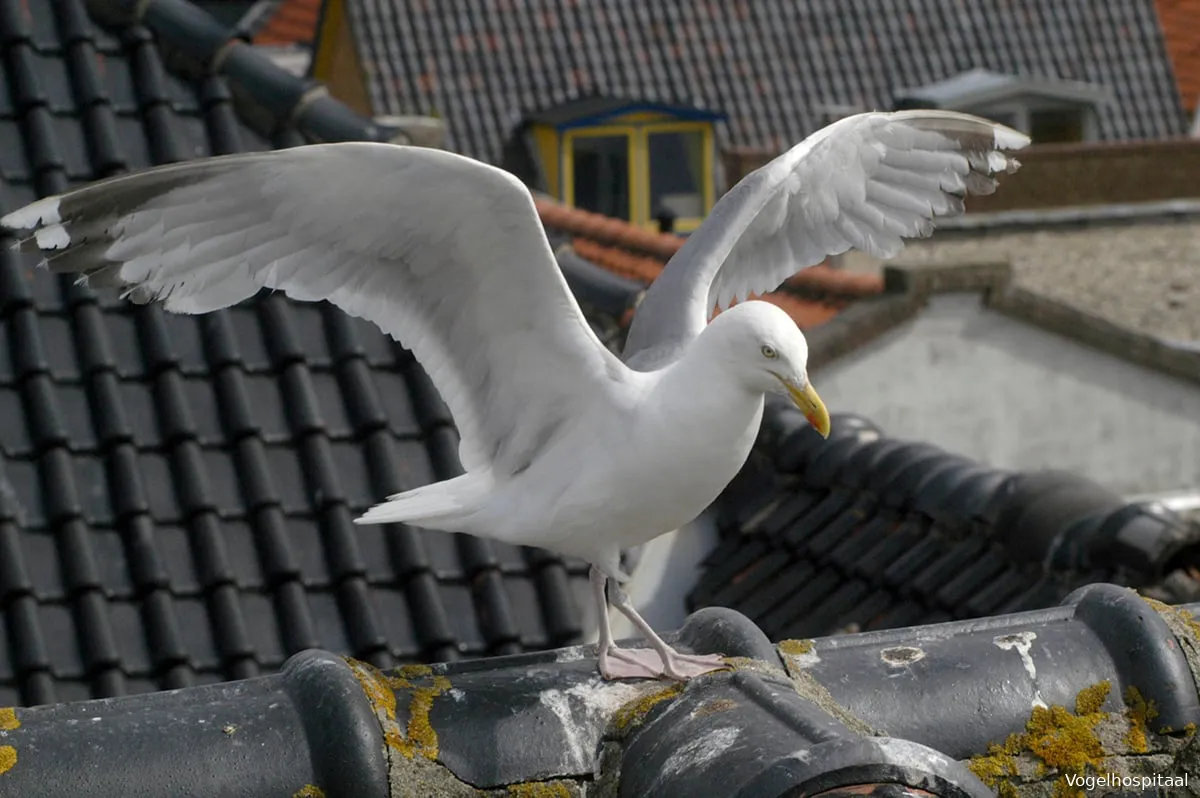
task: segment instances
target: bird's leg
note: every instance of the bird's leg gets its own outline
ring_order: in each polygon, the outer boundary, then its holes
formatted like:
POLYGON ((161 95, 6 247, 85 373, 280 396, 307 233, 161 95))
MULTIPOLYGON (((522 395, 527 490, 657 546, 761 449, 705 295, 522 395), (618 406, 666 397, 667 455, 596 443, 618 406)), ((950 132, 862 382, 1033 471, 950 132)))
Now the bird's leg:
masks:
MULTIPOLYGON (((654 649, 662 665, 661 674, 668 678, 683 681, 702 674, 728 667, 720 655, 700 655, 684 654, 675 650, 658 635, 647 621, 637 612, 625 591, 613 581, 613 605, 620 611, 638 628, 654 649)), ((621 655, 651 653, 643 649, 621 651, 621 655)))
POLYGON ((610 622, 608 615, 608 603, 605 588, 608 577, 594 565, 590 568, 589 578, 596 601, 599 614, 598 665, 604 679, 635 678, 659 678, 662 674, 662 663, 657 652, 650 650, 628 650, 619 648, 613 644, 610 622))

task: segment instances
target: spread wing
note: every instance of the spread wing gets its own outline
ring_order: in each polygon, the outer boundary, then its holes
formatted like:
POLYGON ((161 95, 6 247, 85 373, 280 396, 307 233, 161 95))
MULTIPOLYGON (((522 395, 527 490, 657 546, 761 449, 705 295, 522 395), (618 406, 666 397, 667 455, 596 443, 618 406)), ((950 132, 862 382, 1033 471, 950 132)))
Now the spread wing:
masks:
POLYGON ((270 287, 298 300, 327 300, 351 314, 369 320, 410 349, 425 368, 453 414, 461 436, 460 456, 467 470, 487 468, 497 475, 519 471, 562 423, 616 384, 625 368, 595 337, 561 275, 527 189, 507 172, 440 150, 368 143, 340 143, 190 161, 112 178, 33 203, 0 219, 0 226, 24 236, 20 248, 43 252, 50 270, 79 273, 93 287, 117 286, 138 302, 161 301, 169 312, 201 313, 229 306, 270 287))
POLYGON ((996 173, 1016 171, 1020 164, 1003 151, 1025 147, 1030 139, 1017 131, 971 115, 936 110, 857 114, 829 125, 759 169, 746 176, 717 202, 709 216, 672 258, 645 295, 634 318, 623 357, 637 368, 657 367, 675 358, 704 327, 715 308, 727 308, 733 301, 774 290, 796 272, 853 248, 883 259, 900 254, 906 238, 930 236, 937 218, 962 214, 965 195, 993 193, 996 173))

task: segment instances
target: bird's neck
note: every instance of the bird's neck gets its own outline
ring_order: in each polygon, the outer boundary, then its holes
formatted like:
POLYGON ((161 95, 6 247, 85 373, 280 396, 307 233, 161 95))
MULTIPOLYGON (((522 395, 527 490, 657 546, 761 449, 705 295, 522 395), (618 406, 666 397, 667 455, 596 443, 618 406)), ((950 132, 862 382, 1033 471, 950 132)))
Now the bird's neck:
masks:
POLYGON ((702 335, 696 339, 683 356, 664 371, 653 393, 652 401, 659 410, 658 415, 667 423, 677 423, 683 419, 699 433, 719 427, 734 430, 752 425, 757 433, 757 420, 761 418, 765 395, 747 386, 712 350, 710 342, 702 335))

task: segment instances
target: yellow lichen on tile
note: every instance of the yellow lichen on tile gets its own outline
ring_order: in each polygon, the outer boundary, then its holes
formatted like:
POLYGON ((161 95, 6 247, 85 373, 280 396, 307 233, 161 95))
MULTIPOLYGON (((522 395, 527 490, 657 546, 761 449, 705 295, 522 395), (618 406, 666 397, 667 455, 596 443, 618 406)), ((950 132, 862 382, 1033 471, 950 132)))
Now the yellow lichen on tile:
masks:
POLYGON ((1039 759, 1039 774, 1052 767, 1061 775, 1054 788, 1056 796, 1072 796, 1076 794, 1066 783, 1065 774, 1084 774, 1089 770, 1103 774, 1105 751, 1095 728, 1110 715, 1100 709, 1111 690, 1111 683, 1105 680, 1082 690, 1076 696, 1074 713, 1062 706, 1034 707, 1024 732, 1011 734, 1003 743, 992 744, 986 753, 972 758, 967 764, 970 770, 1003 798, 1008 795, 1016 795, 1015 780, 1019 777, 1018 758, 1023 752, 1030 752, 1039 759))
POLYGON ((0 776, 11 770, 17 763, 17 753, 15 748, 10 745, 0 746, 0 776))
POLYGON ((20 722, 16 715, 16 710, 10 707, 0 708, 0 731, 9 731, 14 730, 20 727, 20 722))
POLYGON ((319 786, 308 784, 299 789, 293 794, 292 798, 326 798, 326 794, 319 786))
POLYGON ((613 724, 617 729, 622 731, 641 723, 647 713, 660 702, 674 698, 682 692, 684 686, 680 683, 676 683, 662 689, 647 694, 627 703, 617 710, 613 718, 613 724))
POLYGON ((1148 750, 1148 743, 1147 734, 1149 721, 1153 720, 1158 714, 1155 703, 1144 698, 1135 686, 1130 685, 1125 692, 1125 700, 1130 727, 1124 739, 1132 752, 1145 754, 1148 750))
POLYGON ((792 640, 781 640, 777 645, 780 651, 785 654, 793 656, 803 656, 813 651, 814 643, 812 639, 792 640))
POLYGON ((530 782, 508 785, 507 794, 513 798, 571 798, 571 792, 566 784, 560 781, 551 782, 530 782))
POLYGON ((444 675, 433 675, 428 685, 417 686, 413 681, 432 675, 432 669, 424 665, 406 666, 392 675, 385 674, 373 666, 350 658, 345 658, 362 687, 380 722, 386 745, 410 759, 419 754, 431 760, 436 759, 439 752, 437 735, 430 721, 433 700, 451 688, 450 680, 444 675), (402 733, 397 718, 397 692, 407 692, 409 696, 409 718, 406 730, 402 733))

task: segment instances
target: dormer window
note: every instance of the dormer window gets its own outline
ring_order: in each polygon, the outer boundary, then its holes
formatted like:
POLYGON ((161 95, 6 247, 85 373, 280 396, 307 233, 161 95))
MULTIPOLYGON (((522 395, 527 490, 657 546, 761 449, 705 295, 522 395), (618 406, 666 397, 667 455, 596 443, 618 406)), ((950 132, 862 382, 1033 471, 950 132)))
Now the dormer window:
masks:
POLYGON ((633 222, 651 229, 660 225, 662 219, 669 219, 673 231, 686 233, 697 228, 715 202, 714 124, 724 116, 693 108, 596 97, 571 102, 528 118, 506 146, 503 165, 523 178, 533 188, 547 192, 568 205, 633 222))
POLYGON ((1111 98, 1107 88, 1088 83, 1002 74, 980 69, 975 69, 933 84, 897 92, 894 108, 938 108, 977 114, 1029 134, 1034 143, 1053 143, 1090 141, 1098 138, 1097 112, 1111 98))

